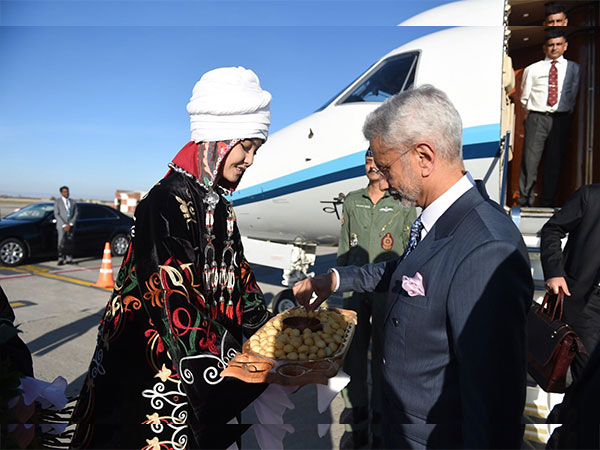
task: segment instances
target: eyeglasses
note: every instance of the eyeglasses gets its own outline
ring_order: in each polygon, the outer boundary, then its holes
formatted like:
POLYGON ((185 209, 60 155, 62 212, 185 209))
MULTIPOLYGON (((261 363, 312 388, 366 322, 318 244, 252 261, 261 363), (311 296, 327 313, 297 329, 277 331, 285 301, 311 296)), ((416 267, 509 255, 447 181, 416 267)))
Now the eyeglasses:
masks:
POLYGON ((385 179, 388 180, 389 175, 390 171, 394 164, 399 160, 405 155, 411 151, 411 150, 416 147, 411 147, 410 149, 402 153, 395 159, 386 167, 382 168, 375 165, 375 167, 371 170, 375 173, 379 175, 385 179))

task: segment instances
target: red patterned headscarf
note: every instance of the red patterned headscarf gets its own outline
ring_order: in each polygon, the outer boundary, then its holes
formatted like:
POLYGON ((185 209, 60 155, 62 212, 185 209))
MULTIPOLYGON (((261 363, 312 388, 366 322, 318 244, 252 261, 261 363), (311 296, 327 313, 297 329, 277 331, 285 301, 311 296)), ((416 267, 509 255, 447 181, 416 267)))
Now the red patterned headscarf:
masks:
POLYGON ((222 177, 219 177, 222 164, 231 150, 241 139, 234 139, 211 142, 202 142, 198 143, 191 141, 182 148, 172 161, 174 165, 182 169, 196 177, 200 182, 208 188, 214 188, 215 182, 230 191, 234 191, 240 181, 232 183, 222 177))

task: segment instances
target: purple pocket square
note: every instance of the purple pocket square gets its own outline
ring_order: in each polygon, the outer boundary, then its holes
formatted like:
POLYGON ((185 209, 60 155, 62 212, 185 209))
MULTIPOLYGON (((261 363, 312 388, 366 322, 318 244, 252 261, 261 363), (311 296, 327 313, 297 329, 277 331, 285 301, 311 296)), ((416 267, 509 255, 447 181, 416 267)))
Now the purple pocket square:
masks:
POLYGON ((413 277, 409 277, 405 275, 402 276, 402 288, 407 292, 409 296, 418 296, 416 295, 425 296, 425 291, 423 285, 423 279, 422 275, 417 271, 413 277))

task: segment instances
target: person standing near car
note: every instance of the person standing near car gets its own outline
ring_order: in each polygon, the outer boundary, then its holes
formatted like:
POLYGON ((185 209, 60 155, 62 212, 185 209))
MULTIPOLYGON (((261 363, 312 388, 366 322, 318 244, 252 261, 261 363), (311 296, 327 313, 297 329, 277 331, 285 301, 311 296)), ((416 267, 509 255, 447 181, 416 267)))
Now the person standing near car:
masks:
POLYGON ((62 265, 66 263, 72 263, 72 257, 74 250, 74 229, 77 219, 78 211, 76 202, 69 197, 69 188, 63 185, 60 189, 61 196, 55 200, 54 207, 54 214, 56 221, 56 225, 58 236, 57 244, 58 254, 58 265, 62 265))
MULTIPOLYGON (((353 340, 344 361, 344 371, 351 377, 351 381, 343 391, 345 408, 340 421, 345 424, 346 432, 342 437, 340 444, 341 449, 359 448, 367 444, 369 439, 369 410, 371 410, 371 431, 375 448, 381 440, 381 433, 379 427, 381 412, 381 355, 383 343, 383 326, 385 317, 386 293, 371 293, 345 292, 343 300, 344 308, 356 311, 358 316, 358 323, 353 340), (368 355, 372 340, 371 363, 372 390, 370 402, 367 380, 368 355)), ((361 266, 368 263, 386 261, 398 258, 403 252, 408 242, 410 228, 417 216, 415 207, 403 207, 388 191, 380 189, 381 178, 376 169, 372 151, 369 147, 365 155, 365 170, 369 183, 365 188, 350 192, 344 200, 341 230, 338 247, 337 266, 361 266)))

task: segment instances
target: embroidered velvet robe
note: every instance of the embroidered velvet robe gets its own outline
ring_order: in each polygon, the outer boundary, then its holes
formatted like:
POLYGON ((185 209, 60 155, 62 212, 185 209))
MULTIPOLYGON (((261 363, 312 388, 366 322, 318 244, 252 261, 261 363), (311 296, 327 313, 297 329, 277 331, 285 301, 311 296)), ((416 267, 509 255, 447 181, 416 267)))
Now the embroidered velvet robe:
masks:
POLYGON ((241 347, 243 336, 249 337, 270 318, 263 297, 245 258, 232 207, 222 195, 224 191, 218 186, 210 190, 191 174, 173 165, 171 170, 138 205, 132 240, 117 277, 116 284, 101 321, 97 344, 73 419, 78 424, 72 445, 77 448, 226 448, 248 428, 243 425, 226 425, 262 392, 266 386, 262 384, 248 384, 232 378, 220 378, 219 373, 241 347), (205 282, 205 264, 213 261, 221 274, 221 262, 235 274, 232 290, 214 288, 211 282, 219 283, 220 279, 205 282), (208 199, 209 194, 218 201, 211 214, 208 199), (223 253, 228 240, 232 250, 223 253), (206 250, 211 241, 214 249, 206 250))

